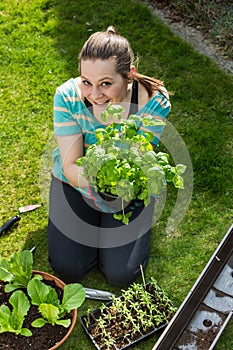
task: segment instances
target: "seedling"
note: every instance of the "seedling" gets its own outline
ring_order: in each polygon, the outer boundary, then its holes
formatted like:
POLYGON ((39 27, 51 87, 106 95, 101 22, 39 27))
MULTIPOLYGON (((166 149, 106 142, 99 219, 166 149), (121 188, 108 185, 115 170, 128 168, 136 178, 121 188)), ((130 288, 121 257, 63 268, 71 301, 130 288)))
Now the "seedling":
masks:
POLYGON ((39 274, 33 275, 32 271, 33 261, 33 255, 30 251, 26 250, 20 253, 14 253, 9 260, 3 259, 0 260, 0 280, 7 282, 4 289, 5 293, 13 292, 8 301, 13 307, 12 312, 7 305, 1 305, 0 310, 0 333, 7 332, 12 332, 26 336, 32 336, 32 331, 21 327, 29 310, 32 305, 36 305, 42 317, 37 319, 32 322, 32 326, 37 327, 42 327, 47 323, 54 325, 61 325, 69 328, 71 321, 70 317, 64 320, 65 316, 69 314, 71 310, 77 309, 85 301, 85 290, 82 285, 77 283, 69 284, 64 287, 62 300, 59 299, 55 288, 43 282, 43 277, 39 274), (17 290, 19 288, 22 290, 17 290))
POLYGON ((109 345, 108 349, 114 349, 117 344, 117 349, 121 349, 118 343, 121 338, 122 342, 127 339, 127 346, 140 340, 146 336, 165 327, 174 314, 176 309, 163 291, 158 286, 156 280, 152 278, 150 283, 145 285, 134 283, 127 289, 122 291, 121 297, 117 298, 113 298, 112 302, 106 305, 104 304, 99 308, 90 312, 81 318, 83 326, 89 336, 98 349, 107 339, 109 345), (90 326, 90 318, 93 320, 90 326), (103 333, 103 337, 99 335, 103 333))
POLYGON ((85 298, 85 290, 80 284, 76 283, 71 284, 64 287, 64 291, 62 301, 61 303, 59 299, 55 290, 50 286, 48 286, 41 281, 37 279, 32 279, 28 284, 27 291, 33 305, 37 305, 42 317, 37 319, 32 322, 32 327, 43 327, 47 323, 61 325, 65 327, 70 327, 71 319, 62 319, 63 316, 68 313, 72 310, 78 308, 84 302, 85 298))
POLYGON ((5 259, 4 258, 0 260, 0 280, 5 281, 3 282, 8 282, 5 287, 5 292, 11 292, 19 288, 27 288, 28 283, 32 277, 33 258, 33 254, 29 250, 25 250, 20 253, 14 253, 9 260, 5 259))
POLYGON ((30 303, 28 299, 25 294, 21 291, 15 291, 9 299, 9 303, 10 303, 12 307, 12 312, 9 307, 5 305, 0 305, 0 333, 7 332, 11 332, 16 334, 20 334, 24 336, 31 336, 32 332, 28 329, 22 327, 25 317, 30 307, 30 303))

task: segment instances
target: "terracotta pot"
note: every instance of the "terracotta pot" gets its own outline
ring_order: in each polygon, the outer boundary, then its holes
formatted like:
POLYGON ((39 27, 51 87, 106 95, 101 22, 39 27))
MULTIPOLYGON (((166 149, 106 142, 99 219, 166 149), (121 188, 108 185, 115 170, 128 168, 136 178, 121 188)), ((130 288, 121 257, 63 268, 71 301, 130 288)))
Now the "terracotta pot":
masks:
MULTIPOLYGON (((70 335, 76 323, 77 317, 77 309, 73 309, 75 310, 72 310, 72 321, 70 326, 68 330, 67 331, 66 335, 62 338, 60 342, 59 342, 51 348, 47 349, 50 350, 54 350, 60 347, 66 340, 70 335)), ((64 288, 66 284, 61 280, 55 276, 46 272, 35 270, 33 270, 33 275, 38 274, 42 276, 44 280, 50 281, 54 281, 56 285, 62 289, 64 289, 64 288)))

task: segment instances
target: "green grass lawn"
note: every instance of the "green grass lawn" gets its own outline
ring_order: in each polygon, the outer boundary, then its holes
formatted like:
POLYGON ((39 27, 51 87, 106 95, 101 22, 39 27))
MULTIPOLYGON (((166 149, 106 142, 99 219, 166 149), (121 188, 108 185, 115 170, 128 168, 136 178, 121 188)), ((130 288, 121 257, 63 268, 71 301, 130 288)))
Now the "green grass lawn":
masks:
MULTIPOLYGON (((171 233, 167 228, 178 195, 173 189, 168 193, 164 209, 159 219, 154 225, 151 243, 151 257, 145 273, 147 281, 152 275, 166 291, 176 306, 180 305, 186 296, 231 225, 233 220, 232 190, 233 178, 233 144, 232 139, 233 81, 232 77, 223 72, 209 59, 196 53, 191 47, 172 34, 167 26, 153 16, 147 8, 135 1, 38 0, 5 0, 0 5, 1 35, 0 45, 1 113, 0 133, 1 137, 1 224, 17 213, 18 207, 33 203, 43 203, 42 208, 22 215, 21 222, 5 235, 0 238, 1 257, 8 257, 15 251, 19 251, 37 246, 34 268, 52 272, 47 261, 47 204, 51 148, 53 144, 53 97, 56 87, 71 77, 78 75, 78 54, 84 42, 92 32, 104 29, 111 24, 115 25, 120 33, 129 38, 135 54, 139 56, 139 71, 148 75, 152 75, 163 80, 169 90, 174 92, 172 99, 172 111, 169 117, 169 121, 185 143, 185 148, 189 153, 194 175, 193 190, 190 203, 185 216, 171 233)), ((94 349, 78 321, 74 332, 61 349, 83 350, 94 349)), ((94 269, 83 281, 84 286, 108 290, 118 294, 121 290, 108 284, 98 270, 94 269)), ((216 347, 217 350, 233 350, 233 327, 231 322, 221 337, 216 347)), ((155 336, 139 344, 135 349, 146 350, 152 349, 158 337, 155 336)), ((97 308, 100 302, 86 300, 78 315, 84 314, 88 308, 97 308)), ((161 151, 166 146, 161 143, 161 151)))

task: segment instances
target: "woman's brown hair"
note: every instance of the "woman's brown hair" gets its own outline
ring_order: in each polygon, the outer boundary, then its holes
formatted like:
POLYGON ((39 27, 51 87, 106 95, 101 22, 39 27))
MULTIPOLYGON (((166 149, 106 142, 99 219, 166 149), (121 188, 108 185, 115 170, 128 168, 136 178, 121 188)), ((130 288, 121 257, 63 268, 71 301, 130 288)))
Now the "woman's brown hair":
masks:
MULTIPOLYGON (((103 60, 113 58, 115 62, 116 68, 116 72, 120 74, 124 78, 129 81, 129 74, 131 65, 133 65, 134 61, 134 55, 130 45, 127 39, 120 35, 113 26, 109 26, 106 31, 97 32, 93 33, 85 43, 80 53, 79 57, 80 63, 82 59, 83 60, 92 59, 92 60, 99 59, 103 60)), ((164 96, 163 86, 163 82, 154 78, 152 78, 136 72, 134 76, 134 79, 138 80, 146 89, 150 98, 152 96, 154 91, 160 91, 164 96)))

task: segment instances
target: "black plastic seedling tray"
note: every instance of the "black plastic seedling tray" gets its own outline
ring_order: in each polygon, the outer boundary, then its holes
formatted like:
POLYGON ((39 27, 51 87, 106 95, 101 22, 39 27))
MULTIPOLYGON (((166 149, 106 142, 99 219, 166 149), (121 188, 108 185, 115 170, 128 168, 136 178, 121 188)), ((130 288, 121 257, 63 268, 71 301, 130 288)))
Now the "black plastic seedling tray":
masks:
POLYGON ((231 318, 233 313, 233 224, 222 241, 192 288, 190 292, 156 343, 152 350, 213 350, 218 340, 231 318))
MULTIPOLYGON (((119 337, 116 341, 116 345, 113 346, 112 349, 117 350, 126 350, 153 335, 162 331, 163 331, 167 324, 165 324, 157 328, 155 328, 150 332, 145 335, 141 334, 139 338, 136 340, 129 340, 127 336, 119 337)), ((86 325, 86 321, 84 316, 83 315, 80 319, 83 327, 87 335, 92 342, 96 349, 101 350, 105 349, 106 345, 104 344, 101 346, 98 345, 98 337, 100 336, 93 337, 89 331, 87 326, 86 325)), ((98 309, 93 311, 94 315, 96 311, 98 312, 98 309)))
MULTIPOLYGON (((135 345, 145 339, 156 333, 162 332, 172 317, 176 310, 171 302, 166 296, 166 300, 169 306, 173 309, 173 313, 169 315, 168 320, 164 322, 157 327, 153 326, 143 331, 142 329, 134 334, 130 331, 128 331, 128 334, 123 331, 124 327, 119 327, 119 333, 115 334, 114 339, 114 343, 110 346, 105 342, 101 342, 102 333, 99 329, 99 332, 96 332, 96 328, 97 322, 100 316, 110 312, 110 308, 114 302, 111 301, 105 304, 107 308, 104 312, 101 308, 94 309, 86 315, 80 317, 81 323, 87 335, 92 342, 96 349, 101 350, 109 349, 114 350, 124 350, 135 345), (94 330, 94 335, 92 334, 94 330)), ((149 288, 150 283, 146 284, 146 288, 149 288)), ((118 300, 122 300, 122 296, 116 299, 118 300)), ((107 328, 105 329, 111 333, 111 331, 107 328)), ((162 292, 160 288, 158 289, 162 292)), ((137 316, 133 316, 134 318, 137 316)))

